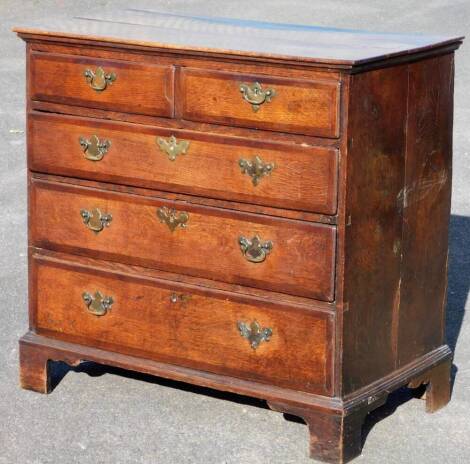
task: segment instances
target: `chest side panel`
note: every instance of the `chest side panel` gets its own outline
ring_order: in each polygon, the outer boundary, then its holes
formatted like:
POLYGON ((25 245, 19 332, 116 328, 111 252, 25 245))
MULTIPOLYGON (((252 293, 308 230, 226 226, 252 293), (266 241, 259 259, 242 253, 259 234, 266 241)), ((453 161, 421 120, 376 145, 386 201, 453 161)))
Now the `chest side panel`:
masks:
POLYGON ((348 128, 347 177, 345 214, 346 220, 344 242, 345 264, 344 272, 343 359, 343 384, 344 394, 353 391, 393 371, 395 364, 394 340, 393 331, 395 312, 399 302, 400 280, 400 253, 399 248, 402 231, 402 207, 398 199, 404 182, 405 136, 405 126, 407 107, 407 65, 358 74, 351 78, 348 128))
POLYGON ((398 354, 398 365, 402 366, 438 347, 444 342, 445 307, 447 279, 448 234, 451 192, 453 95, 453 55, 446 55, 410 65, 409 94, 409 111, 407 129, 406 178, 402 194, 404 222, 401 250, 403 261, 399 316, 397 332, 398 354))
POLYGON ((352 77, 349 107, 346 205, 344 289, 345 309, 343 323, 343 393, 347 394, 378 380, 444 344, 444 315, 448 238, 448 224, 450 209, 453 72, 453 54, 405 65, 374 71, 352 77))

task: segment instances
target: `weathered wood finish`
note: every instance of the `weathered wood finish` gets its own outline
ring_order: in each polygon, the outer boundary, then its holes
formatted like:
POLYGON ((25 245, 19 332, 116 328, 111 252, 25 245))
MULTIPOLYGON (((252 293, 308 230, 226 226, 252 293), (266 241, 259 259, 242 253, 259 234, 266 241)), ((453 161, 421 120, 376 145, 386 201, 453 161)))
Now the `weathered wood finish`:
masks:
MULTIPOLYGON (((151 198, 156 197, 173 201, 180 201, 190 204, 221 208, 268 216, 333 225, 338 221, 336 216, 305 212, 298 210, 289 210, 263 206, 259 205, 214 199, 185 194, 119 184, 114 184, 107 182, 94 181, 87 179, 78 178, 73 178, 73 184, 76 185, 108 190, 123 193, 136 194, 151 198)), ((48 174, 44 173, 34 172, 34 178, 48 181, 57 182, 71 183, 69 177, 48 174)))
POLYGON ((147 52, 204 57, 208 55, 215 59, 228 59, 234 61, 274 62, 294 66, 311 66, 322 69, 362 70, 364 66, 385 65, 396 60, 409 61, 426 54, 441 53, 457 48, 463 37, 448 37, 435 35, 384 33, 348 30, 305 25, 283 24, 247 20, 167 14, 149 10, 130 9, 123 11, 108 11, 92 16, 83 16, 69 20, 49 18, 47 22, 33 27, 19 27, 14 29, 23 38, 48 42, 62 42, 81 45, 97 44, 115 48, 137 50, 141 53, 147 52))
POLYGON ((396 342, 398 347, 397 364, 401 366, 445 343, 445 317, 448 247, 448 225, 450 212, 452 161, 453 76, 454 70, 452 55, 431 59, 410 66, 409 99, 410 103, 407 128, 406 175, 400 198, 403 202, 402 280, 401 287, 399 325, 396 342))
POLYGON ((183 193, 271 206, 331 214, 336 213, 337 171, 337 150, 325 147, 293 146, 289 144, 272 144, 246 139, 225 137, 192 131, 99 121, 93 119, 75 118, 34 112, 28 118, 30 167, 34 171, 122 183, 128 185, 143 186, 183 193), (240 158, 252 161, 255 156, 261 157, 264 162, 274 164, 275 168, 271 175, 262 177, 257 186, 253 185, 252 178, 242 173, 239 164, 240 158), (101 161, 97 162, 87 160, 79 143, 79 137, 89 138, 93 135, 111 142, 111 147, 101 161), (186 155, 180 155, 173 161, 157 146, 157 138, 168 139, 172 134, 178 141, 185 140, 190 143, 186 155))
POLYGON ((335 228, 331 226, 230 212, 221 209, 191 206, 182 203, 122 194, 58 183, 38 181, 33 179, 30 202, 32 210, 31 245, 135 264, 142 264, 181 273, 234 283, 331 301, 334 296, 335 228), (264 262, 256 263, 250 262, 243 256, 238 242, 241 235, 251 240, 256 234, 264 241, 272 241, 273 249, 264 262), (82 208, 90 211, 98 207, 102 213, 112 215, 112 223, 101 232, 95 233, 86 227, 80 214, 82 208), (157 209, 163 206, 190 214, 187 226, 173 231, 157 217, 157 209))
POLYGON ((348 131, 357 135, 348 148, 348 176, 350 188, 347 194, 345 240, 344 300, 346 304, 343 326, 344 347, 343 364, 344 392, 349 393, 408 363, 445 343, 444 328, 450 199, 452 122, 453 56, 444 56, 412 64, 353 76, 351 80, 351 107, 358 110, 350 112, 348 131), (365 255, 360 243, 367 243, 369 252, 365 255), (360 200, 365 194, 369 200, 365 203, 360 200))
POLYGON ((112 110, 171 117, 173 116, 174 102, 173 92, 174 86, 174 67, 110 60, 39 53, 33 52, 30 57, 31 87, 29 91, 32 100, 39 100, 112 110), (87 82, 84 73, 87 68, 95 72, 97 67, 102 67, 106 73, 114 72, 117 76, 115 81, 104 90, 100 92, 93 90, 87 82))
POLYGON ((49 362, 48 358, 44 356, 43 350, 28 346, 22 346, 19 353, 20 371, 20 384, 22 388, 45 394, 51 392, 51 382, 48 362, 49 362))
POLYGON ((368 412, 385 403, 388 394, 399 387, 426 385, 426 410, 432 413, 449 402, 452 355, 444 339, 444 317, 452 141, 453 54, 463 38, 368 34, 297 26, 174 16, 147 11, 130 10, 71 22, 53 23, 49 29, 16 29, 28 43, 28 129, 30 284, 30 330, 20 341, 20 380, 23 388, 49 393, 52 361, 64 361, 73 365, 88 360, 264 399, 272 409, 302 417, 309 427, 311 457, 330 463, 345 463, 361 453, 361 427, 368 412), (273 249, 263 263, 248 263, 238 246, 239 235, 273 241, 273 249), (277 167, 256 186, 239 168, 239 158, 251 160, 256 155, 277 167), (255 110, 243 99, 239 85, 256 83, 275 89, 276 96, 255 110), (237 322, 255 321, 274 331, 255 351, 237 330, 237 322), (87 161, 77 139, 94 135, 112 142, 102 161, 87 161), (90 89, 83 75, 84 67, 116 72, 118 79, 103 93, 90 89), (172 162, 156 147, 155 138, 172 136, 190 141, 189 151, 172 162), (110 311, 101 318, 88 313, 81 293, 98 291, 115 299, 110 311), (113 215, 110 226, 96 234, 85 227, 79 210, 97 208, 113 215), (161 205, 189 213, 188 227, 171 232, 155 213, 161 205))
POLYGON ((226 73, 182 68, 178 81, 181 106, 181 117, 185 119, 230 125, 329 137, 337 137, 339 133, 338 121, 339 115, 339 83, 335 81, 305 81, 267 76, 226 73), (252 106, 244 100, 240 90, 240 84, 251 84, 259 82, 263 89, 274 89, 275 95, 271 101, 262 103, 258 111, 253 111, 252 106))
POLYGON ((200 288, 189 288, 166 281, 156 281, 136 275, 108 274, 98 263, 92 268, 77 268, 70 262, 54 263, 37 257, 32 265, 33 285, 40 290, 34 310, 35 329, 38 333, 57 338, 170 363, 262 382, 274 383, 278 386, 327 395, 331 393, 331 364, 330 353, 331 316, 309 310, 305 311, 274 309, 267 306, 243 304, 207 292, 200 288), (262 326, 271 328, 273 333, 269 341, 261 343, 255 351, 246 339, 241 336, 237 326, 238 321, 249 323, 255 320, 262 326), (106 315, 99 317, 88 313, 81 294, 86 291, 92 294, 97 291, 113 297, 114 303, 106 315), (172 303, 171 296, 176 294, 178 301, 172 303))
POLYGON ((399 302, 400 280, 400 248, 402 229, 402 206, 398 199, 404 183, 405 135, 404 123, 407 111, 407 65, 352 76, 350 86, 350 111, 347 130, 351 135, 347 155, 348 187, 345 209, 346 223, 344 245, 345 249, 344 288, 343 298, 347 305, 343 314, 343 387, 345 392, 354 391, 395 369, 396 349, 394 345, 393 316, 399 302))
MULTIPOLYGON (((288 413, 302 418, 306 423, 309 429, 310 439, 310 453, 311 457, 322 462, 333 463, 341 463, 346 462, 360 455, 362 447, 362 438, 361 429, 366 416, 368 412, 368 408, 361 408, 347 415, 329 412, 325 413, 312 412, 309 408, 298 408, 288 404, 269 401, 268 404, 271 409, 279 412, 288 413)), ((381 403, 375 402, 374 408, 384 402, 383 400, 381 403)))
POLYGON ((297 415, 305 420, 311 433, 310 446, 311 456, 318 460, 335 463, 345 463, 361 453, 361 444, 359 438, 361 423, 368 412, 383 404, 388 392, 409 384, 414 388, 422 383, 433 382, 435 387, 427 389, 431 396, 426 400, 437 407, 442 407, 448 401, 449 385, 448 371, 451 363, 449 350, 439 350, 429 353, 417 363, 411 363, 393 375, 384 378, 378 383, 343 399, 320 396, 237 378, 154 361, 149 359, 127 355, 41 336, 29 331, 20 340, 20 356, 23 376, 34 373, 36 382, 22 384, 25 388, 47 394, 51 388, 49 380, 51 364, 47 361, 62 361, 75 366, 85 359, 127 369, 137 370, 145 373, 225 391, 257 397, 267 400, 270 407, 275 410, 297 415))

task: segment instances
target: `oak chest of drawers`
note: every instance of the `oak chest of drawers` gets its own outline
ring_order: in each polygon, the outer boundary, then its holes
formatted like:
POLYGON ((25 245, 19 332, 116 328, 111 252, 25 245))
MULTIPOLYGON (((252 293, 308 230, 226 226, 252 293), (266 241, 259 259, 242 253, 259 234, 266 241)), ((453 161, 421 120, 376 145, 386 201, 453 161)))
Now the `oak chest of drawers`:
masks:
POLYGON ((426 409, 433 412, 448 402, 451 354, 444 337, 448 221, 450 209, 454 54, 462 38, 369 34, 297 26, 174 16, 147 11, 128 11, 98 18, 15 29, 27 43, 27 125, 28 129, 30 330, 20 341, 21 386, 41 392, 50 391, 50 361, 64 361, 75 366, 84 359, 265 399, 272 409, 301 416, 310 428, 312 458, 330 462, 345 462, 361 453, 361 426, 368 412, 384 403, 389 392, 405 385, 427 385, 426 409))

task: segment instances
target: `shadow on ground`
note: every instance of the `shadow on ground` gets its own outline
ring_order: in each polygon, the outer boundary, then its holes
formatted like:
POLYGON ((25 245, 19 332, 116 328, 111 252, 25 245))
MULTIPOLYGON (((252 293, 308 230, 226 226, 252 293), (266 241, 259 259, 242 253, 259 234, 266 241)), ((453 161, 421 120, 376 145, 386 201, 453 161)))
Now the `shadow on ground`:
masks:
MULTIPOLYGON (((466 302, 470 287, 470 248, 465 245, 470 233, 470 217, 452 215, 450 225, 449 248, 450 255, 449 266, 449 279, 446 327, 447 335, 447 342, 453 352, 456 347, 464 315, 466 302)), ((269 409, 265 401, 258 399, 175 381, 113 367, 101 365, 91 362, 84 362, 76 367, 71 367, 62 362, 56 362, 52 374, 52 387, 56 386, 69 371, 82 372, 94 377, 109 374, 130 378, 198 394, 203 394, 215 398, 266 409, 269 409)), ((363 428, 363 442, 377 423, 395 412, 399 407, 412 399, 421 398, 426 390, 424 385, 416 389, 402 388, 390 394, 386 403, 373 411, 368 415, 363 428)), ((303 419, 287 414, 283 416, 288 420, 303 423, 303 419)), ((452 365, 452 386, 458 370, 457 366, 452 365)))

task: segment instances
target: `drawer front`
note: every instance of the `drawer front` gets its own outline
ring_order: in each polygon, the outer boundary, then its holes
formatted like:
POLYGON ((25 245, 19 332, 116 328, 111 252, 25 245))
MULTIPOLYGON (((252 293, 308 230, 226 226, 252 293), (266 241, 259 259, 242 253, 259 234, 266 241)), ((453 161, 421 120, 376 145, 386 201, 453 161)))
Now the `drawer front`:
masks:
POLYGON ((30 95, 33 100, 38 100, 125 112, 167 117, 173 117, 174 101, 173 93, 174 83, 174 71, 172 66, 164 66, 105 59, 49 54, 33 52, 30 59, 30 95))
POLYGON ((139 264, 169 271, 323 300, 332 301, 334 292, 335 228, 327 225, 296 221, 193 205, 154 198, 34 180, 31 189, 31 241, 35 246, 88 255, 94 257, 139 264))
POLYGON ((256 75, 245 75, 183 68, 181 72, 180 90, 181 94, 182 115, 184 119, 229 125, 334 138, 339 136, 339 83, 333 80, 315 81, 256 75), (255 87, 256 83, 260 84, 260 89, 255 87))
POLYGON ((329 214, 336 213, 337 167, 337 153, 335 149, 319 147, 303 147, 284 144, 272 145, 234 138, 124 123, 102 122, 81 118, 36 113, 29 116, 29 144, 30 168, 35 171, 121 183, 248 203, 329 214), (177 137, 174 144, 169 143, 171 136, 177 137))
POLYGON ((208 290, 165 281, 106 272, 94 265, 92 270, 71 265, 44 262, 33 259, 33 284, 37 288, 34 315, 37 331, 46 335, 128 354, 138 355, 169 363, 317 393, 329 393, 331 364, 330 351, 332 331, 329 316, 309 310, 285 308, 266 303, 255 305, 233 299, 225 293, 221 295, 208 290))

